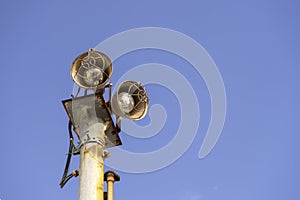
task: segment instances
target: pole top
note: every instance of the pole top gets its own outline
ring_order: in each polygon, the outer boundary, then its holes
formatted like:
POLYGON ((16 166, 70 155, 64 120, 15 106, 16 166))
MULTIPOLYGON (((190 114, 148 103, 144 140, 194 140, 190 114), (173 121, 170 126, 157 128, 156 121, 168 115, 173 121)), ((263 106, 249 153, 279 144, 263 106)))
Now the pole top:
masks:
POLYGON ((107 181, 109 178, 113 178, 114 181, 120 181, 120 176, 116 173, 113 171, 109 170, 105 172, 104 177, 104 181, 107 181))

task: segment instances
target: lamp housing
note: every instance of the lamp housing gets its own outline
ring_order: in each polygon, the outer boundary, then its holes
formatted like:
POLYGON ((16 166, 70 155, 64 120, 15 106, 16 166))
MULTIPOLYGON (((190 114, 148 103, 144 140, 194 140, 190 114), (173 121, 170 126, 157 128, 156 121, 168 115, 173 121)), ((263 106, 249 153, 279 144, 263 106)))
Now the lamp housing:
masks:
POLYGON ((101 88, 107 83, 111 76, 113 70, 112 63, 108 56, 101 52, 90 49, 89 51, 84 53, 80 55, 73 61, 72 66, 70 71, 73 81, 80 87, 86 89, 91 89, 95 90, 101 88))
POLYGON ((123 81, 119 86, 112 98, 111 107, 112 111, 116 116, 128 118, 133 120, 137 120, 141 119, 146 115, 148 108, 149 101, 146 92, 145 88, 141 85, 141 83, 133 81, 123 81))

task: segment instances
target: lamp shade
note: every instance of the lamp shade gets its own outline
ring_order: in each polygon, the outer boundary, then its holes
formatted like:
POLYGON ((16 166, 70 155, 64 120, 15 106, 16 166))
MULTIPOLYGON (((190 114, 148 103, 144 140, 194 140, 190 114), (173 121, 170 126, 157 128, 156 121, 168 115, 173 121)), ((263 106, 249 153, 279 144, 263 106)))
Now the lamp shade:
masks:
POLYGON ((113 70, 111 61, 108 56, 101 52, 90 49, 91 50, 80 55, 73 61, 71 69, 71 75, 73 80, 78 86, 83 88, 86 89, 98 89, 102 87, 107 83, 110 78, 112 74, 112 70, 113 70))
POLYGON ((123 81, 119 86, 117 90, 112 99, 112 101, 111 105, 112 111, 116 116, 128 118, 134 120, 142 119, 146 114, 148 109, 148 105, 149 101, 147 96, 146 91, 143 86, 139 83, 134 81, 123 81))

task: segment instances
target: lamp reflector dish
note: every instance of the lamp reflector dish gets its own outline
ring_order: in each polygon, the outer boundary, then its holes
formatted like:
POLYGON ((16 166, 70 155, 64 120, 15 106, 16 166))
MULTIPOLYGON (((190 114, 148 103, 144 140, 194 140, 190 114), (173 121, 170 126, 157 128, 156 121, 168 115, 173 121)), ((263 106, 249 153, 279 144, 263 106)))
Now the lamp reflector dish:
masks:
POLYGON ((116 92, 113 96, 111 105, 112 111, 116 116, 128 118, 133 120, 137 120, 141 119, 146 115, 148 108, 149 101, 146 92, 145 88, 139 83, 134 81, 123 81, 119 86, 116 92))
POLYGON ((108 56, 101 52, 97 51, 95 51, 91 49, 91 50, 78 56, 74 61, 72 64, 71 71, 71 75, 73 80, 78 86, 83 88, 86 89, 98 89, 102 87, 107 83, 110 78, 112 74, 112 65, 111 61, 108 56))

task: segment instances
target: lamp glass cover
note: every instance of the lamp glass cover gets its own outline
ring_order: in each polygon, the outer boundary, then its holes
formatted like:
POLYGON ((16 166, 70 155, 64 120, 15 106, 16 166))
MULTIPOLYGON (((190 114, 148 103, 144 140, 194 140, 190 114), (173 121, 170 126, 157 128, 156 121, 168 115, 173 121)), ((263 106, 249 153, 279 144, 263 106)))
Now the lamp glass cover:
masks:
POLYGON ((90 68, 85 71, 85 79, 84 79, 87 84, 93 87, 98 85, 103 79, 103 75, 102 71, 98 68, 90 68))
POLYGON ((122 111, 126 113, 128 113, 132 111, 134 107, 134 100, 133 98, 129 93, 125 92, 121 92, 118 96, 118 102, 122 111))

